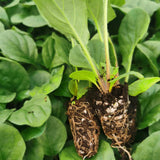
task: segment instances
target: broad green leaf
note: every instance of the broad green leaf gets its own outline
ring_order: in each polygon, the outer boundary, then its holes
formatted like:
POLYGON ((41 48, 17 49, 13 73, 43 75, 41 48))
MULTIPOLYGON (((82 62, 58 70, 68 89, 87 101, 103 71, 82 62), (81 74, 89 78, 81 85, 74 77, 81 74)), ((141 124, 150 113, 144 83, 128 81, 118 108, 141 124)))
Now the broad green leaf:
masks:
POLYGON ((6 108, 6 104, 3 103, 2 105, 0 102, 0 111, 4 110, 6 108))
POLYGON ((42 136, 38 138, 38 140, 40 144, 43 148, 44 152, 45 155, 52 156, 52 157, 58 154, 62 149, 65 143, 67 138, 67 134, 66 129, 62 122, 58 119, 56 117, 50 116, 49 120, 48 118, 46 129, 42 136))
POLYGON ((157 2, 153 2, 150 0, 134 0, 134 2, 133 4, 133 0, 127 0, 125 4, 126 5, 123 5, 120 9, 126 13, 127 13, 134 8, 140 8, 147 12, 151 17, 155 11, 159 8, 160 8, 160 4, 156 3, 157 2))
POLYGON ((31 89, 32 88, 36 86, 40 86, 39 87, 45 84, 45 83, 49 83, 49 81, 51 78, 51 74, 48 72, 44 70, 37 70, 33 71, 29 74, 30 78, 31 89))
POLYGON ((79 82, 78 83, 78 88, 77 95, 77 99, 81 98, 84 94, 85 96, 85 93, 88 91, 89 87, 89 82, 87 81, 81 81, 79 82))
POLYGON ((9 8, 14 6, 18 4, 20 0, 13 0, 13 1, 6 5, 5 8, 9 8))
POLYGON ((2 22, 0 22, 0 33, 4 31, 5 30, 4 26, 2 22))
POLYGON ((47 25, 46 21, 39 15, 31 15, 27 17, 23 20, 22 24, 23 23, 25 26, 31 27, 35 27, 33 28, 40 27, 47 25))
POLYGON ((13 112, 15 109, 6 109, 1 111, 0 112, 0 123, 4 123, 9 117, 13 112))
POLYGON ((48 22, 52 27, 60 32, 70 39, 72 37, 79 41, 80 41, 84 44, 86 44, 88 40, 89 36, 89 34, 87 26, 87 16, 86 11, 87 13, 86 1, 80 0, 45 0, 47 1, 41 0, 34 0, 39 10, 42 15, 48 22))
POLYGON ((2 54, 7 57, 8 57, 17 61, 34 64, 37 63, 38 57, 38 55, 36 45, 32 38, 26 35, 22 35, 12 30, 6 30, 0 34, 0 47, 2 50, 2 54))
MULTIPOLYGON (((103 41, 104 35, 103 36, 104 30, 104 12, 103 14, 104 8, 103 9, 104 3, 104 1, 102 0, 87 0, 87 9, 88 7, 89 18, 91 18, 94 22, 98 32, 99 36, 101 40, 102 41, 103 41)), ((115 15, 114 11, 111 6, 109 0, 108 3, 108 22, 109 22, 114 19, 116 15, 115 15)))
POLYGON ((36 139, 33 140, 26 143, 26 145, 27 148, 26 149, 25 156, 24 154, 23 160, 43 160, 44 155, 43 150, 43 148, 41 147, 36 139))
POLYGON ((139 96, 140 108, 139 117, 138 128, 141 129, 145 128, 149 126, 150 126, 156 122, 160 119, 159 111, 160 107, 159 108, 160 104, 160 98, 159 100, 160 92, 160 85, 156 84, 154 85, 149 89, 145 92, 139 96))
POLYGON ((160 54, 159 49, 160 51, 160 42, 158 41, 147 41, 145 42, 137 45, 138 49, 142 52, 141 53, 145 55, 148 60, 153 71, 155 76, 159 76, 159 72, 158 65, 157 61, 158 57, 160 54))
POLYGON ((8 90, 9 91, 14 92, 18 92, 29 88, 29 78, 27 73, 25 69, 18 63, 2 57, 0 57, 0 88, 3 88, 8 90))
POLYGON ((44 132, 46 128, 46 123, 41 126, 39 127, 33 127, 35 128, 31 127, 25 127, 21 132, 21 134, 23 138, 25 141, 29 141, 38 137, 42 135, 44 132))
MULTIPOLYGON (((101 140, 100 143, 99 150, 98 148, 98 153, 94 156, 91 158, 89 159, 92 160, 115 160, 114 153, 110 145, 110 144, 103 140, 101 140)), ((81 160, 83 159, 79 157, 75 149, 74 145, 70 145, 66 147, 62 150, 62 151, 59 156, 60 158, 60 160, 81 160)))
POLYGON ((50 82, 46 83, 43 85, 39 87, 35 87, 31 90, 30 95, 33 96, 42 94, 46 94, 46 95, 52 92, 57 89, 60 85, 62 79, 64 68, 64 66, 61 67, 53 69, 51 74, 52 76, 49 81, 50 82))
POLYGON ((158 77, 152 77, 150 78, 146 78, 138 80, 129 85, 129 95, 133 96, 137 96, 139 94, 144 92, 150 88, 152 86, 159 81, 160 81, 160 78, 158 77))
POLYGON ((1 157, 0 155, 0 160, 22 160, 23 158, 26 147, 23 139, 18 131, 18 130, 13 127, 9 125, 4 124, 0 124, 0 153, 1 157))
POLYGON ((12 101, 14 101, 12 100, 16 97, 16 93, 15 92, 11 92, 3 88, 0 88, 0 103, 8 103, 12 101))
POLYGON ((160 151, 159 153, 160 147, 160 131, 154 133, 153 134, 140 143, 136 149, 136 151, 134 152, 132 156, 134 160, 156 160, 156 159, 158 160, 160 156, 160 151))
POLYGON ((150 126, 149 127, 149 135, 150 135, 155 132, 160 131, 160 120, 158 121, 152 125, 150 126))
POLYGON ((125 0, 110 0, 111 4, 118 6, 123 6, 121 5, 125 4, 125 0))
POLYGON ((28 125, 32 127, 38 127, 44 124, 45 121, 49 118, 51 111, 51 104, 49 98, 45 95, 34 96, 31 100, 25 102, 23 106, 23 107, 16 111, 12 113, 11 118, 10 116, 9 121, 17 125, 28 125))
POLYGON ((65 100, 61 98, 63 97, 58 98, 54 96, 53 96, 49 99, 51 99, 52 109, 52 115, 58 118, 64 123, 66 122, 67 118, 65 105, 66 101, 63 101, 65 100))
POLYGON ((4 23, 3 24, 7 27, 9 27, 9 18, 5 10, 5 9, 0 6, 0 21, 4 23))
POLYGON ((129 72, 131 66, 134 50, 138 42, 142 39, 144 35, 147 31, 150 21, 148 14, 144 11, 142 9, 136 8, 137 9, 132 9, 124 18, 121 23, 119 30, 118 38, 121 51, 122 55, 123 61, 122 63, 127 72, 129 72), (142 20, 143 18, 143 22, 142 20))
POLYGON ((81 80, 86 80, 91 82, 96 85, 97 85, 97 81, 96 83, 97 79, 94 73, 90 71, 84 70, 79 70, 81 71, 76 71, 70 74, 70 78, 80 81, 81 80))

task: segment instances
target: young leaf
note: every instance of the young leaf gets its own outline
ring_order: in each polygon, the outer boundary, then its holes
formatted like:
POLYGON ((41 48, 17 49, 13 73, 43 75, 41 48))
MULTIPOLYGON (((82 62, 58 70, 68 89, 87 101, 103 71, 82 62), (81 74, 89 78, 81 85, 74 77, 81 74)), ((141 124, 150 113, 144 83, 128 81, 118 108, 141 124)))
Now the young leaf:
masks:
POLYGON ((62 122, 58 119, 56 117, 50 116, 49 120, 48 118, 46 129, 42 136, 41 135, 38 139, 38 141, 43 148, 44 152, 45 155, 52 156, 52 157, 58 154, 62 149, 65 143, 67 138, 67 134, 66 129, 62 122))
POLYGON ((33 64, 37 63, 38 59, 38 55, 36 45, 32 38, 26 35, 22 35, 20 34, 15 31, 11 30, 6 30, 0 34, 0 47, 2 50, 2 54, 5 56, 10 58, 11 59, 21 62, 29 63, 33 64))
POLYGON ((34 87, 30 92, 30 94, 32 97, 36 95, 46 94, 46 95, 52 92, 58 88, 59 87, 63 76, 64 66, 61 67, 53 69, 51 74, 52 76, 49 81, 50 82, 46 83, 43 85, 39 87, 34 87))
POLYGON ((134 152, 132 156, 134 160, 156 160, 156 159, 158 160, 160 156, 160 151, 159 153, 160 147, 160 131, 154 133, 153 134, 140 143, 136 149, 136 151, 134 152))
POLYGON ((85 70, 79 70, 81 71, 76 71, 70 74, 70 78, 80 81, 81 80, 86 80, 91 82, 97 86, 97 80, 95 74, 93 72, 85 70))
POLYGON ((24 68, 18 63, 2 57, 0 57, 0 88, 3 88, 9 91, 14 92, 18 92, 29 88, 29 78, 28 74, 24 68))
POLYGON ((138 80, 129 85, 129 95, 133 96, 137 96, 137 95, 146 91, 147 90, 153 85, 159 81, 160 81, 160 78, 158 77, 152 77, 150 78, 146 78, 138 80))
POLYGON ((13 113, 9 119, 9 121, 17 125, 28 125, 32 127, 38 127, 44 124, 44 123, 49 117, 51 113, 51 104, 49 98, 45 95, 39 95, 41 96, 36 96, 34 97, 30 100, 25 102, 22 108, 21 108, 13 113))
MULTIPOLYGON (((123 61, 122 63, 127 72, 129 72, 131 67, 132 59, 134 51, 135 48, 137 44, 142 38, 147 31, 150 21, 148 14, 144 11, 142 9, 136 8, 137 9, 132 9, 124 18, 121 23, 119 30, 119 33, 118 38, 121 51, 122 55, 123 61), (143 18, 143 22, 142 20, 143 18)), ((128 82, 128 76, 126 79, 126 82, 128 82)))
POLYGON ((74 1, 68 0, 63 1, 57 0, 45 0, 47 1, 41 0, 34 0, 40 12, 43 16, 48 22, 51 26, 63 34, 70 39, 72 35, 76 40, 80 41, 85 44, 87 43, 89 36, 89 34, 87 26, 87 13, 86 15, 87 10, 86 6, 86 2, 82 0, 72 0, 74 1))
POLYGON ((111 4, 118 6, 121 6, 125 4, 125 0, 120 0, 122 1, 116 0, 110 0, 111 4))
POLYGON ((85 96, 86 91, 87 92, 89 88, 89 82, 87 81, 80 81, 78 84, 77 98, 78 99, 82 97, 84 94, 85 96))
POLYGON ((12 126, 4 124, 0 124, 0 146, 2 146, 0 150, 1 160, 22 160, 23 158, 26 147, 23 139, 17 129, 12 126))
POLYGON ((137 47, 141 52, 141 53, 145 55, 145 56, 148 60, 153 71, 155 76, 159 76, 159 72, 158 65, 157 61, 158 57, 160 54, 159 49, 160 51, 160 41, 154 41, 148 40, 150 41, 147 41, 141 44, 138 44, 137 47))

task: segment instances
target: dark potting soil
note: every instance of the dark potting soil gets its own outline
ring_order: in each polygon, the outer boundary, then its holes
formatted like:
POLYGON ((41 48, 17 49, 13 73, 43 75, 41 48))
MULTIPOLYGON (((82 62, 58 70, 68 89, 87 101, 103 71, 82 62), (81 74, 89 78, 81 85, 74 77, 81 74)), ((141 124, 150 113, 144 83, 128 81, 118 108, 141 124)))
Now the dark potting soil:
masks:
POLYGON ((81 99, 70 102, 69 105, 67 113, 71 130, 73 136, 74 144, 76 148, 78 155, 82 157, 83 159, 88 158, 89 158, 97 153, 98 148, 99 144, 99 140, 100 128, 98 124, 97 120, 95 116, 95 113, 92 107, 88 101, 87 101, 85 96, 84 95, 81 99))

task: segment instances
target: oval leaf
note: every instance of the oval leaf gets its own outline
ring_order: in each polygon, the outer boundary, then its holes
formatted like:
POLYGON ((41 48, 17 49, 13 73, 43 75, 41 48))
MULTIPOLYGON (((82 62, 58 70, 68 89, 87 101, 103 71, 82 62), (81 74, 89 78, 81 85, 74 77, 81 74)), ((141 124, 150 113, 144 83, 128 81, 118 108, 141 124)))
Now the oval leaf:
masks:
POLYGON ((49 98, 45 95, 34 96, 31 100, 25 102, 23 107, 20 109, 14 112, 9 119, 9 121, 15 124, 20 125, 28 125, 32 127, 38 127, 40 126, 48 119, 51 112, 51 104, 49 98))
POLYGON ((146 91, 147 90, 153 85, 159 81, 160 81, 160 78, 158 77, 153 77, 151 78, 146 78, 138 80, 134 82, 130 85, 129 86, 129 95, 133 96, 137 96, 137 95, 146 91))
POLYGON ((147 138, 142 142, 139 144, 132 156, 134 160, 158 160, 160 156, 160 151, 159 153, 160 147, 160 131, 153 133, 152 135, 147 138))
POLYGON ((0 112, 0 123, 4 123, 9 117, 13 112, 15 109, 6 109, 1 111, 0 112))
POLYGON ((20 62, 30 63, 33 64, 37 63, 38 57, 38 55, 36 45, 32 38, 27 35, 23 35, 16 32, 17 31, 10 30, 6 30, 0 34, 0 47, 2 50, 2 54, 5 56, 20 62))
POLYGON ((17 129, 16 129, 13 127, 9 125, 4 124, 0 124, 0 144, 1 148, 0 150, 1 160, 22 160, 24 155, 25 149, 26 148, 25 145, 24 141, 17 129))
POLYGON ((46 129, 44 133, 41 137, 38 138, 39 143, 42 145, 45 155, 52 156, 52 157, 59 153, 62 149, 66 141, 67 137, 67 133, 65 127, 61 121, 55 117, 52 116, 48 119, 46 129))

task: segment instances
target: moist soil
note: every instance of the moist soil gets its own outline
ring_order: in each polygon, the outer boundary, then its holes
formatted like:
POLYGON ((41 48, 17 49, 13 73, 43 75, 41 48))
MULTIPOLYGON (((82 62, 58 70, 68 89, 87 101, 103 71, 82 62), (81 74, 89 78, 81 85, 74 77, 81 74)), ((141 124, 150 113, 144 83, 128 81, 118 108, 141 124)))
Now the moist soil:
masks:
POLYGON ((78 154, 80 156, 84 159, 87 158, 89 158, 97 153, 98 148, 99 144, 99 140, 100 128, 98 124, 96 116, 93 108, 88 101, 87 101, 85 96, 84 95, 81 99, 70 102, 69 105, 67 113, 71 130, 73 137, 75 147, 78 154))

